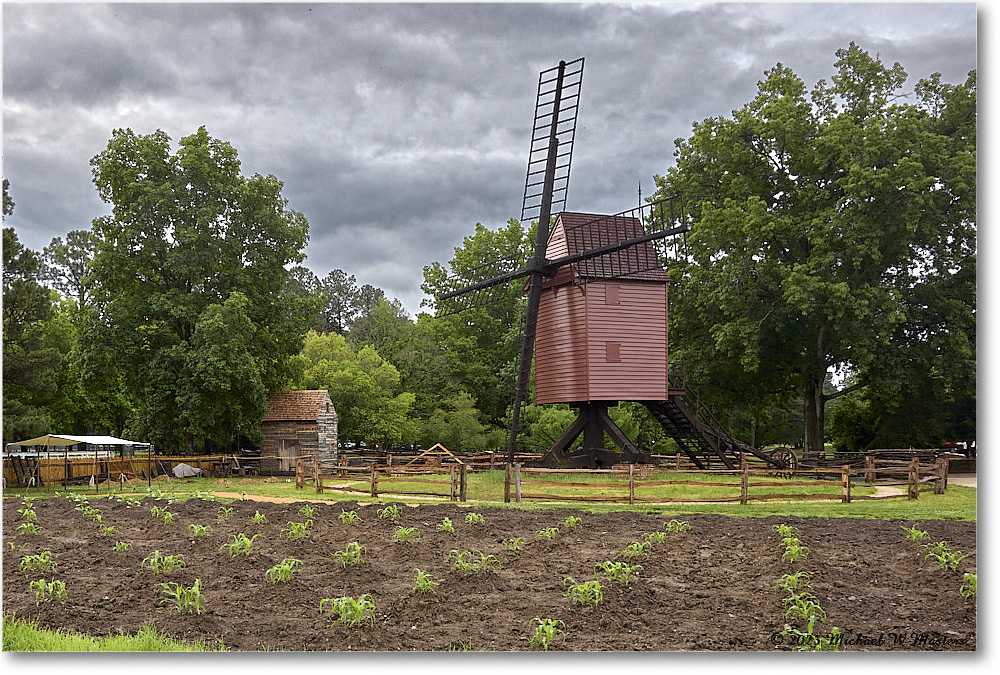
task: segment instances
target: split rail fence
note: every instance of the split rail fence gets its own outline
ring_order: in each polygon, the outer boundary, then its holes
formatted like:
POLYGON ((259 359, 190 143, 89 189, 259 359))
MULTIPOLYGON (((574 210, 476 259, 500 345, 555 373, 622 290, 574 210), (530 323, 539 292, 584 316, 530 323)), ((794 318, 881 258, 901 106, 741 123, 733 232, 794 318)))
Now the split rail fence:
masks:
MULTIPOLYGON (((746 504, 757 501, 806 499, 852 501, 903 498, 918 499, 920 493, 943 494, 947 486, 948 464, 946 458, 924 463, 915 457, 908 461, 877 461, 873 456, 861 467, 813 468, 794 471, 752 468, 743 460, 738 470, 693 470, 684 472, 703 477, 719 476, 720 480, 653 479, 649 466, 624 465, 610 469, 555 469, 526 467, 521 463, 505 464, 504 502, 541 501, 665 504, 674 502, 746 504), (684 485, 731 489, 731 495, 707 498, 644 496, 636 493, 659 487, 684 485), (905 491, 879 495, 861 495, 853 492, 854 487, 905 486, 905 491), (822 487, 829 490, 832 486, 840 491, 803 490, 792 492, 755 493, 758 488, 822 487), (588 482, 565 480, 574 476, 608 476, 610 480, 588 482), (535 491, 539 488, 572 488, 575 494, 535 491), (721 480, 722 476, 736 476, 739 482, 721 480), (818 479, 819 475, 829 475, 830 479, 818 479)), ((456 464, 418 467, 381 465, 359 466, 324 466, 312 456, 304 456, 296 461, 296 488, 303 488, 310 482, 317 492, 334 491, 377 497, 384 494, 439 497, 462 502, 467 501, 468 474, 478 470, 465 464, 456 464), (442 487, 414 491, 413 484, 442 487)))
POLYGON ((351 466, 344 464, 334 466, 324 465, 314 456, 301 456, 296 461, 295 488, 303 488, 310 481, 317 492, 332 491, 361 494, 377 498, 382 493, 390 493, 394 495, 441 497, 463 502, 467 501, 467 488, 469 467, 465 464, 457 464, 430 466, 385 465, 351 466), (415 490, 408 487, 413 484, 432 486, 447 486, 447 490, 430 487, 425 490, 415 490), (368 488, 356 487, 357 483, 368 479, 368 488), (407 484, 407 489, 402 489, 401 484, 407 484))

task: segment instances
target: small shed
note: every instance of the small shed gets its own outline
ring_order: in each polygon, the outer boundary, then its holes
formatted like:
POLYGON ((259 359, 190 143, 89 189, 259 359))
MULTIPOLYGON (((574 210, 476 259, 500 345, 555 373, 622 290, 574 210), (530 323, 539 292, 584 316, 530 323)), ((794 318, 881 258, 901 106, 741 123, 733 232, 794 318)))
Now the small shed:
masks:
MULTIPOLYGON (((650 242, 559 269, 557 276, 543 284, 535 346, 537 403, 574 403, 590 401, 667 400, 668 394, 667 299, 668 275, 663 269, 650 242)), ((553 259, 644 235, 642 221, 631 217, 565 212, 558 215, 548 242, 546 258, 553 259)))
POLYGON ((278 471, 294 471, 295 459, 302 455, 316 454, 322 460, 332 459, 338 440, 338 416, 327 390, 278 391, 268 396, 267 412, 261 423, 262 438, 261 445, 261 456, 278 458, 278 471))

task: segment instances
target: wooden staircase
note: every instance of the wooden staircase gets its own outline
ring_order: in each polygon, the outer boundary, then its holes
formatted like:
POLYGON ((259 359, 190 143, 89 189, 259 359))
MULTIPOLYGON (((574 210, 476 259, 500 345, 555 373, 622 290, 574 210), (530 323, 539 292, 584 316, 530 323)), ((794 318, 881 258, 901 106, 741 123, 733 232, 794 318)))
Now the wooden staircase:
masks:
POLYGON ((700 469, 719 468, 720 463, 724 468, 735 469, 739 467, 741 454, 751 454, 771 464, 775 464, 772 457, 731 436, 691 389, 686 386, 683 376, 670 373, 670 395, 666 401, 641 401, 679 447, 700 469))

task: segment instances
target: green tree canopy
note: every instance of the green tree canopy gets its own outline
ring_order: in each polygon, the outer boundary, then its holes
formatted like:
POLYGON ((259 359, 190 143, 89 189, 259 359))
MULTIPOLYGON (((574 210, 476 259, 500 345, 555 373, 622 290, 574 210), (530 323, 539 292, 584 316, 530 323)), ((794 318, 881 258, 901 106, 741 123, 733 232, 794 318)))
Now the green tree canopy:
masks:
MULTIPOLYGON (((45 325, 54 312, 49 290, 39 283, 41 268, 39 256, 20 242, 13 228, 3 227, 3 435, 5 439, 16 440, 47 433, 50 420, 47 404, 55 394, 57 385, 55 374, 61 358, 58 349, 46 346, 43 336, 45 325)), ((7 214, 8 202, 5 180, 4 187, 4 209, 7 214)))
POLYGON ((307 334, 299 362, 301 373, 297 381, 303 389, 327 389, 338 413, 338 435, 342 441, 371 443, 382 446, 391 446, 414 441, 414 427, 410 415, 414 400, 413 393, 401 391, 399 371, 390 363, 383 359, 371 345, 365 345, 355 348, 344 336, 334 333, 322 334, 311 331, 307 334))
POLYGON ((965 373, 975 365, 962 357, 974 353, 974 332, 969 332, 975 295, 954 288, 975 264, 975 72, 963 86, 942 85, 937 75, 918 84, 916 102, 901 102, 906 75, 899 63, 889 67, 853 44, 839 51, 832 85, 821 80, 808 96, 803 82, 781 63, 766 73, 755 98, 730 116, 698 122, 690 139, 677 141, 676 166, 657 179, 659 195, 683 194, 694 224, 688 237, 691 261, 674 276, 677 290, 672 295, 672 347, 691 363, 697 380, 718 384, 714 395, 730 404, 761 410, 796 394, 803 403, 806 450, 822 449, 825 402, 859 387, 885 387, 890 379, 905 377, 900 349, 917 346, 923 351, 933 341, 921 296, 934 295, 964 319, 947 336, 965 373), (833 375, 852 383, 830 393, 824 383, 833 375))
MULTIPOLYGON (((484 416, 484 422, 504 426, 515 379, 515 367, 525 308, 524 279, 510 282, 489 304, 442 317, 435 317, 435 329, 441 341, 456 357, 450 361, 459 369, 449 375, 457 380, 459 388, 467 392, 477 403, 484 416)), ((487 263, 500 259, 508 261, 513 270, 525 264, 533 249, 533 233, 512 218, 506 225, 493 231, 477 223, 475 234, 465 238, 449 264, 451 274, 464 276, 471 281, 477 280, 477 269, 487 263)), ((434 298, 448 289, 448 269, 436 262, 424 268, 423 291, 434 298)))
POLYGON ((169 137, 161 131, 144 136, 127 129, 114 131, 106 150, 92 159, 94 180, 101 197, 113 207, 111 215, 95 219, 92 230, 95 252, 91 275, 104 308, 101 320, 106 329, 95 333, 120 368, 135 399, 145 431, 154 443, 191 450, 209 440, 222 444, 239 432, 252 437, 266 409, 266 394, 283 386, 291 375, 290 359, 299 352, 310 315, 317 309, 311 299, 286 291, 289 265, 302 261, 309 223, 281 197, 282 182, 272 176, 242 176, 236 150, 229 143, 211 138, 204 127, 180 140, 177 152, 172 154, 169 137))

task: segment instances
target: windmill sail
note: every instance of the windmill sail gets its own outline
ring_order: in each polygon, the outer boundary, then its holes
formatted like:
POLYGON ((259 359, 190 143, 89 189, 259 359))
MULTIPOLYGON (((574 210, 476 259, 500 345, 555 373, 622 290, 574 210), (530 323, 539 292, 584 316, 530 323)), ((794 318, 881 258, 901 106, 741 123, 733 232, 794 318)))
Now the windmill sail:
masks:
POLYGON ((580 58, 540 72, 522 209, 521 222, 529 222, 539 218, 546 193, 545 189, 550 142, 553 138, 557 144, 556 161, 551 170, 550 210, 557 212, 565 208, 581 91, 584 59, 580 58))

